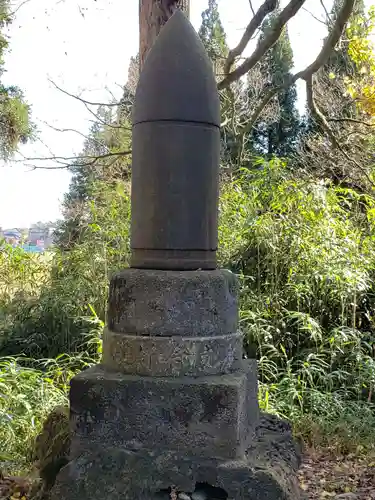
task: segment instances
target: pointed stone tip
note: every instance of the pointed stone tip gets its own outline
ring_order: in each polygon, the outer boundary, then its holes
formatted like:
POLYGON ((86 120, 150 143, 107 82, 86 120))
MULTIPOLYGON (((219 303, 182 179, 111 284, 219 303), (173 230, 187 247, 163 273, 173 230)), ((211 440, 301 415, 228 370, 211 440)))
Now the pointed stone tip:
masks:
POLYGON ((171 17, 168 22, 170 23, 172 19, 181 18, 179 19, 183 18, 185 20, 182 22, 188 22, 189 24, 189 21, 185 14, 181 11, 183 10, 176 8, 172 16, 171 17))
POLYGON ((161 31, 153 47, 148 55, 141 73, 137 88, 133 110, 133 124, 149 121, 171 120, 205 123, 220 127, 220 107, 216 81, 213 71, 212 64, 198 35, 185 15, 177 9, 161 31))

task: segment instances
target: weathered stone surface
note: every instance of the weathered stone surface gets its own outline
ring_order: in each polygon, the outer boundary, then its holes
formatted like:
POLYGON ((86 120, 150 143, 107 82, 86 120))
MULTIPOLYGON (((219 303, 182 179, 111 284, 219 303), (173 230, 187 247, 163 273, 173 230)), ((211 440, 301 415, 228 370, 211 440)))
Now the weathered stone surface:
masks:
POLYGON ((70 392, 71 432, 69 464, 61 470, 52 493, 52 500, 90 500, 94 498, 117 500, 152 500, 172 486, 181 492, 193 491, 201 483, 216 488, 233 500, 291 500, 299 494, 293 483, 294 466, 298 463, 290 432, 270 418, 257 426, 259 419, 256 362, 240 360, 238 327, 237 280, 229 271, 209 270, 216 266, 220 112, 217 90, 211 64, 196 33, 183 16, 176 12, 162 32, 146 61, 137 91, 134 109, 132 183, 131 266, 144 269, 129 269, 115 275, 111 282, 108 313, 108 331, 103 345, 105 365, 92 366, 72 379, 70 392), (151 269, 179 269, 170 272, 151 269), (133 370, 144 375, 124 373, 133 370))
POLYGON ((108 327, 113 332, 134 335, 202 337, 235 333, 238 327, 238 305, 237 301, 238 283, 235 275, 229 271, 224 270, 206 271, 163 271, 132 269, 127 269, 114 275, 111 281, 108 305, 108 327))
POLYGON ((229 500, 298 500, 301 496, 295 474, 300 463, 300 451, 294 443, 289 425, 269 415, 263 415, 255 431, 251 448, 242 460, 229 461, 191 456, 185 449, 175 450, 145 449, 139 450, 121 447, 112 447, 112 442, 99 450, 95 445, 77 456, 61 471, 53 491, 52 500, 60 500, 61 498, 87 500, 94 498, 111 498, 111 500, 157 500, 157 492, 174 486, 177 491, 193 492, 197 483, 206 483, 221 488, 227 492, 229 500))
POLYGON ((243 339, 239 332, 222 336, 204 337, 185 337, 175 336, 171 337, 127 335, 113 332, 107 329, 104 333, 103 340, 104 349, 102 363, 108 367, 126 374, 149 376, 193 376, 214 375, 230 373, 240 370, 242 366, 243 339))
POLYGON ((111 442, 113 447, 137 448, 150 447, 157 449, 184 450, 190 455, 225 458, 237 458, 243 456, 258 416, 258 406, 256 390, 257 382, 256 364, 250 364, 245 371, 226 375, 194 378, 182 377, 144 377, 128 375, 109 371, 100 365, 88 369, 74 377, 71 383, 70 402, 73 430, 71 449, 73 455, 84 451, 86 444, 95 443, 99 448, 111 442))

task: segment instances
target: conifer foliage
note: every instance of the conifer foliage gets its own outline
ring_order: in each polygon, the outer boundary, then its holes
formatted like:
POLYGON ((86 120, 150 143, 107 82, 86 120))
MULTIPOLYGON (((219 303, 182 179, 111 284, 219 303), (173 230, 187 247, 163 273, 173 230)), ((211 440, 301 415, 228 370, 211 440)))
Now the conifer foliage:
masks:
POLYGON ((1 0, 0 5, 0 157, 6 160, 12 157, 20 143, 25 143, 32 137, 33 128, 30 117, 30 107, 25 100, 22 92, 17 86, 7 86, 2 83, 1 78, 5 71, 4 58, 9 45, 9 41, 5 31, 8 26, 12 21, 12 14, 10 8, 10 2, 7 0, 1 0))
MULTIPOLYGON (((274 116, 265 121, 261 117, 255 126, 253 142, 255 150, 260 154, 265 154, 269 157, 275 156, 286 157, 295 149, 296 143, 299 135, 300 125, 300 118, 296 109, 297 95, 296 86, 292 85, 278 93, 275 97, 275 111, 274 116)), ((268 85, 276 87, 282 86, 287 79, 291 77, 293 66, 293 52, 290 41, 287 27, 285 27, 277 41, 266 54, 260 65, 260 73, 263 79, 268 85)), ((263 22, 261 38, 267 35, 279 13, 280 12, 276 11, 263 22)))

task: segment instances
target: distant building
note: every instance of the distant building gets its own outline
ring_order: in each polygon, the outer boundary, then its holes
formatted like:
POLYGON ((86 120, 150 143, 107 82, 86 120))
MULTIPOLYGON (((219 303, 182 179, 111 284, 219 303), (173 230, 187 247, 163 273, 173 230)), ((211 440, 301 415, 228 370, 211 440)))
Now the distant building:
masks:
POLYGON ((28 241, 30 245, 34 245, 42 247, 46 249, 46 248, 50 247, 53 243, 53 233, 56 227, 51 226, 46 227, 33 227, 29 229, 28 236, 28 241))
POLYGON ((15 247, 21 247, 28 252, 42 252, 50 247, 53 243, 53 235, 55 228, 53 225, 36 225, 28 229, 22 228, 0 229, 0 240, 5 240, 6 243, 15 247))
POLYGON ((14 246, 18 246, 21 243, 22 239, 22 233, 19 229, 13 228, 15 229, 6 229, 2 231, 2 237, 5 241, 5 242, 14 246))

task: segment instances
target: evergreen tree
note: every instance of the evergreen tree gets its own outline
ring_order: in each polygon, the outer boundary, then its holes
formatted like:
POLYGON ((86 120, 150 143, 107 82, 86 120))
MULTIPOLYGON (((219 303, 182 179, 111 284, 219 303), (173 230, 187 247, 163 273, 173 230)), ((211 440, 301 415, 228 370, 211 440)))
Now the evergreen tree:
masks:
POLYGON ((215 73, 217 76, 222 75, 224 62, 229 50, 226 40, 226 36, 220 17, 217 0, 209 0, 207 9, 202 14, 202 23, 198 33, 213 64, 215 73))
MULTIPOLYGON (((274 117, 267 117, 266 121, 262 116, 257 123, 253 135, 253 144, 254 148, 258 153, 270 156, 276 155, 283 157, 287 157, 295 148, 300 129, 300 119, 296 107, 297 95, 296 86, 293 85, 278 93, 275 99, 275 113, 274 117)), ((266 86, 275 87, 281 86, 291 75, 293 66, 293 53, 287 29, 286 27, 278 40, 267 53, 261 63, 261 67, 260 71, 266 86)), ((274 12, 263 24, 262 29, 263 33, 262 37, 266 35, 278 13, 274 12)))
POLYGON ((83 238, 92 214, 91 203, 95 202, 96 184, 105 183, 108 187, 116 185, 120 182, 127 182, 130 177, 130 155, 123 156, 115 154, 130 149, 131 135, 131 129, 128 121, 118 122, 118 110, 100 108, 97 114, 98 120, 91 128, 87 139, 84 144, 82 153, 71 166, 72 178, 69 189, 65 196, 63 204, 63 212, 64 218, 58 225, 55 232, 55 241, 62 250, 70 249, 83 238))
POLYGON ((139 52, 135 57, 131 57, 129 62, 128 75, 127 81, 124 87, 123 95, 119 104, 118 111, 118 121, 121 122, 127 121, 131 115, 132 107, 134 102, 135 94, 139 78, 140 71, 140 67, 139 52))
POLYGON ((34 127, 30 119, 30 106, 25 102, 22 91, 17 86, 6 86, 1 83, 1 77, 5 71, 4 66, 4 55, 9 45, 8 37, 3 33, 12 21, 10 11, 10 2, 7 0, 1 0, 0 3, 0 158, 5 159, 9 159, 16 150, 20 143, 25 143, 32 137, 33 133, 34 127))

